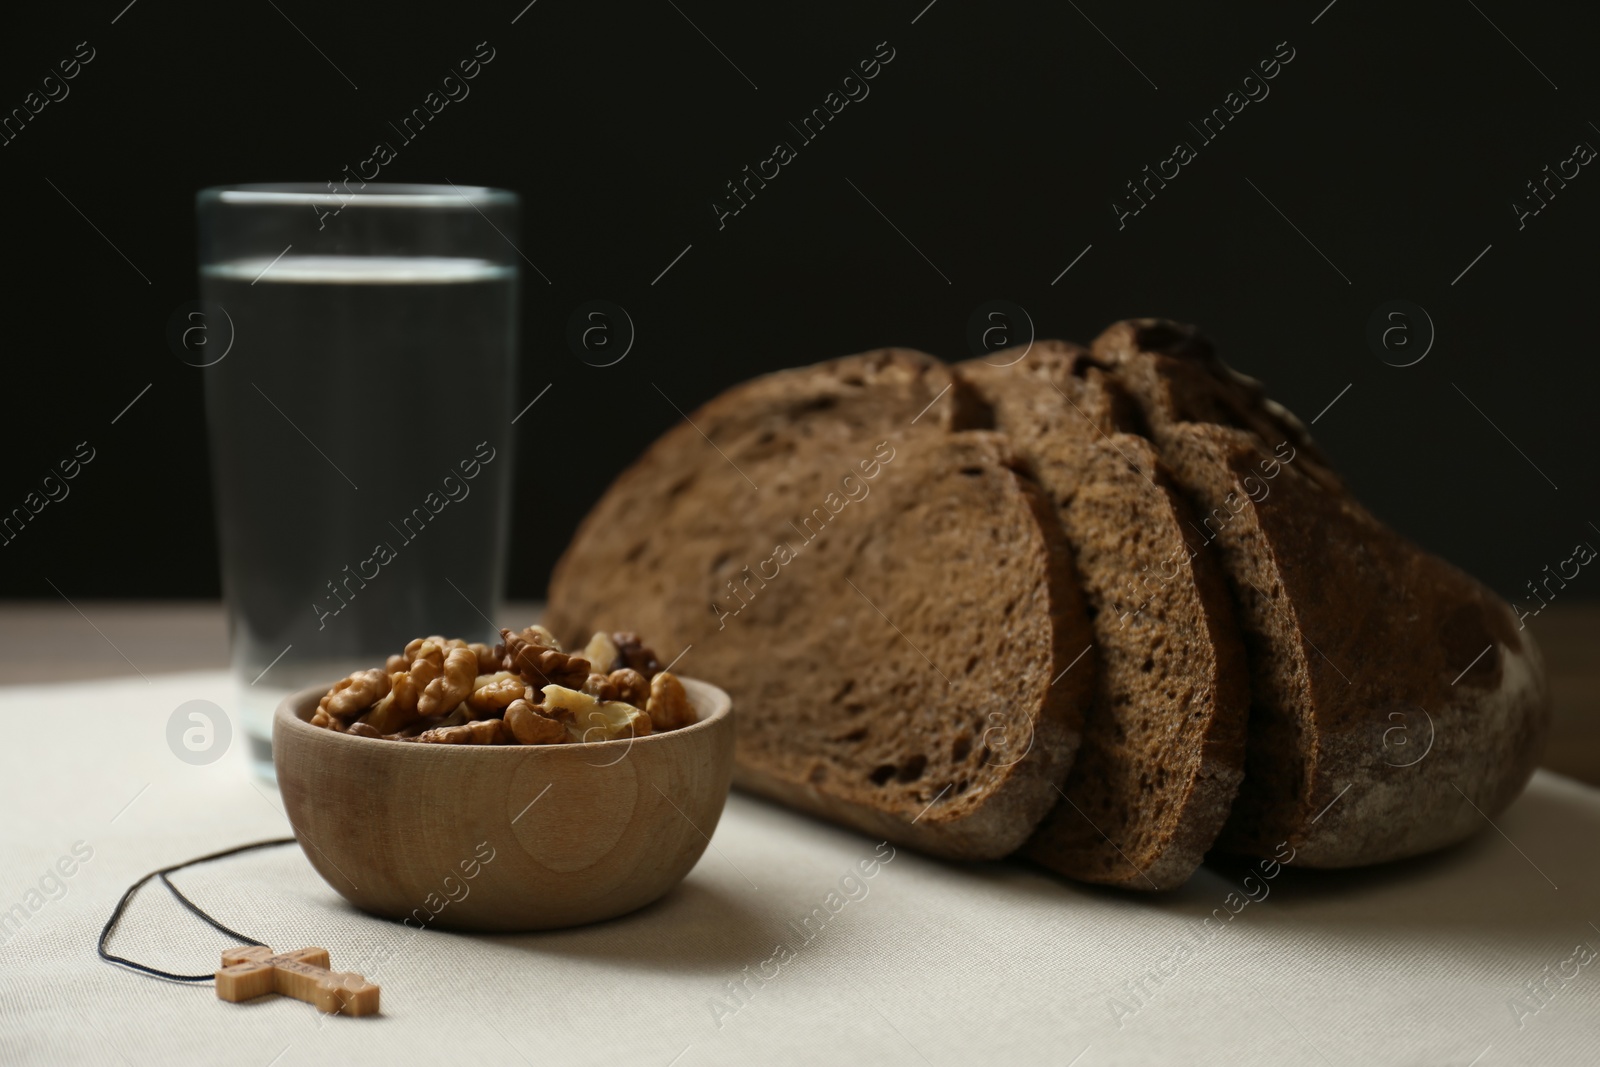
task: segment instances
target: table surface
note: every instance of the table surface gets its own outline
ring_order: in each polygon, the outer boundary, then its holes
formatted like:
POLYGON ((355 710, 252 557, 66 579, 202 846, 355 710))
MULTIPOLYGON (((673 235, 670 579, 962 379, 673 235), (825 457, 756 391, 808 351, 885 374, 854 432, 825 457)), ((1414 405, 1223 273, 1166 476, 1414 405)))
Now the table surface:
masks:
MULTIPOLYGON (((1467 842, 1428 857, 1362 870, 1323 873, 1286 866, 1269 875, 1223 858, 1173 894, 1134 894, 1069 883, 1021 863, 957 864, 894 851, 865 879, 855 873, 885 852, 872 840, 736 792, 694 871, 665 899, 617 921, 546 934, 482 936, 403 927, 360 914, 319 878, 297 847, 277 848, 182 871, 173 880, 224 923, 281 950, 324 946, 336 968, 355 970, 383 986, 382 1016, 331 1019, 282 996, 223 1005, 209 988, 166 983, 104 964, 92 952, 98 931, 125 888, 152 869, 289 830, 276 790, 251 775, 242 744, 199 767, 176 758, 167 733, 175 709, 190 700, 232 701, 229 676, 214 667, 223 652, 216 608, 78 605, 84 612, 12 608, 3 620, 9 683, 0 696, 0 1064, 243 1064, 253 1067, 340 1063, 541 1062, 659 1067, 800 1063, 1133 1065, 1137 1063, 1499 1065, 1600 1062, 1599 790, 1542 770, 1515 804, 1467 842)), ((152 884, 139 893, 116 935, 113 951, 174 972, 208 972, 227 945, 152 884)), ((1539 634, 1556 673, 1564 733, 1551 749, 1564 760, 1592 742, 1593 666, 1582 660, 1587 620, 1539 634)))

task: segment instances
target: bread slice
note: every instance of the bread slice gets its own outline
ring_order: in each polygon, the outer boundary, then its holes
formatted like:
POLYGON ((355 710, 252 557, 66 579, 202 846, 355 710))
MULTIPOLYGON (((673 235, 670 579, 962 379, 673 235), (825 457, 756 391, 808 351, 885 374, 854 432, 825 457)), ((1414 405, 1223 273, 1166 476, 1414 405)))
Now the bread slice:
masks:
POLYGON ((1065 876, 1134 889, 1167 889, 1183 884, 1199 865, 1227 818, 1244 766, 1249 677, 1230 597, 1215 554, 1198 553, 1188 507, 1147 439, 1117 430, 1131 416, 1130 401, 1115 382, 1077 346, 1047 341, 973 360, 956 369, 987 405, 995 428, 1007 434, 1031 466, 1056 510, 1085 591, 1100 668, 1081 747, 1059 802, 1024 848, 1022 854, 1065 876))
POLYGON ((1093 656, 1052 684, 1089 640, 1081 595, 1047 502, 999 434, 947 429, 961 420, 968 393, 936 359, 890 350, 766 376, 718 396, 662 437, 614 483, 583 522, 552 576, 547 622, 562 638, 576 641, 595 629, 629 628, 649 636, 663 660, 682 655, 676 670, 714 682, 732 693, 738 725, 736 784, 892 841, 953 858, 998 858, 1019 848, 1055 801, 1075 751, 1094 672, 1093 656))
POLYGON ((1418 548, 1376 520, 1344 490, 1286 413, 1261 406, 1238 379, 1220 372, 1210 348, 1189 329, 1149 319, 1116 324, 1094 342, 1093 353, 1133 395, 1162 458, 1199 512, 1197 532, 1220 561, 1234 591, 1251 670, 1252 703, 1245 778, 1219 845, 1266 856, 1287 842, 1301 866, 1338 867, 1392 860, 1440 847, 1475 831, 1520 793, 1538 759, 1548 724, 1548 696, 1538 651, 1507 605, 1470 577, 1418 548))

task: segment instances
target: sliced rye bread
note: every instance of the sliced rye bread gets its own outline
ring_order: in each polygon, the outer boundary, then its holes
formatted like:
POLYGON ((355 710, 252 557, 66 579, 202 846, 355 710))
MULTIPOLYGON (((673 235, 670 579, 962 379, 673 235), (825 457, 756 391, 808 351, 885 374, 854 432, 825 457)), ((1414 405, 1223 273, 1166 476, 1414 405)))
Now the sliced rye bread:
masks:
POLYGON ((1357 503, 1305 443, 1303 428, 1283 411, 1252 407, 1249 388, 1224 373, 1207 345, 1188 329, 1151 319, 1116 324, 1094 342, 1093 353, 1136 398, 1149 435, 1201 516, 1197 530, 1221 562, 1234 591, 1251 670, 1252 701, 1246 776, 1218 846, 1263 855, 1287 841, 1301 866, 1343 867, 1411 856, 1467 837, 1512 801, 1533 773, 1548 725, 1548 697, 1539 652, 1510 609, 1481 584, 1388 529, 1357 503))
POLYGON ((1090 639, 1080 591, 1048 504, 1000 434, 948 429, 961 420, 967 393, 942 363, 917 353, 889 350, 767 376, 726 391, 668 432, 612 485, 582 524, 552 576, 547 624, 564 640, 579 641, 596 629, 633 629, 648 637, 664 661, 688 648, 676 670, 716 683, 732 693, 738 726, 737 785, 929 854, 961 858, 997 858, 1018 849, 1052 805, 1074 755, 1094 673, 1092 654, 1056 686, 1051 684, 1090 639))
POLYGON ((1243 772, 1249 692, 1247 667, 1229 592, 1214 554, 1197 552, 1189 507, 1147 439, 1117 430, 1130 417, 1130 399, 1079 347, 1049 340, 963 363, 956 369, 986 404, 994 428, 1008 435, 1054 504, 1084 589, 1101 665, 1080 748, 1059 802, 1021 852, 1030 859, 1071 878, 1135 889, 1169 889, 1183 884, 1201 862, 1226 820, 1243 772))

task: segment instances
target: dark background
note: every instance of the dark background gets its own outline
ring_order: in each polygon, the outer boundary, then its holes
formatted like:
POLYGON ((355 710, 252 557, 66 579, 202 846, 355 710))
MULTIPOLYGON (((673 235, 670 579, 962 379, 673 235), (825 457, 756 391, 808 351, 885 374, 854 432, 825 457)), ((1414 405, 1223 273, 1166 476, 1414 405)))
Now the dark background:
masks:
MULTIPOLYGON (((1350 385, 1313 431, 1367 504, 1406 533, 1512 596, 1584 538, 1597 544, 1593 242, 1600 213, 1600 166, 1590 164, 1519 232, 1511 201, 1581 140, 1600 147, 1593 52, 1600 16, 1580 5, 1352 0, 1217 5, 973 4, 968 0, 750 5, 711 0, 416 5, 110 2, 8 12, 0 50, 0 111, 10 111, 84 40, 96 56, 0 155, 5 212, 5 415, 0 510, 9 511, 86 437, 98 458, 0 554, 0 594, 87 597, 210 597, 219 591, 199 371, 179 361, 165 340, 168 317, 195 296, 193 191, 220 182, 334 180, 485 40, 496 58, 383 173, 384 180, 501 185, 525 197, 520 249, 551 281, 525 270, 520 406, 551 382, 551 392, 521 421, 509 594, 539 596, 555 557, 608 478, 679 416, 652 383, 686 411, 732 383, 765 371, 893 343, 963 359, 970 315, 991 298, 1025 307, 1039 334, 1086 341, 1117 318, 1153 313, 1201 324, 1228 359, 1309 421, 1350 385), (569 314, 596 297, 625 306, 638 332, 628 358, 603 370, 580 362, 564 340, 569 314), (1366 343, 1368 316, 1394 298, 1424 306, 1438 334, 1426 360, 1389 367, 1366 343), (896 56, 814 143, 801 147, 789 128, 884 40, 896 56), (1286 40, 1295 57, 1209 146, 1188 129, 1286 40), (784 138, 800 155, 720 232, 710 202, 784 138), (1184 138, 1200 156, 1120 231, 1110 203, 1184 138), (151 390, 113 426, 109 422, 150 382, 151 390)), ((1563 596, 1600 595, 1600 577, 1581 574, 1563 596)))

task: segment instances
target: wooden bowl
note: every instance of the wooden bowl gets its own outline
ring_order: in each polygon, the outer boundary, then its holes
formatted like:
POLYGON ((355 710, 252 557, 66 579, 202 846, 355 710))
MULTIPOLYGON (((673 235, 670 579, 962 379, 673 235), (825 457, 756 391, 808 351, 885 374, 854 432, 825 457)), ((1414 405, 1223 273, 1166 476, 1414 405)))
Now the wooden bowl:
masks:
POLYGON ((568 927, 623 915, 662 897, 686 875, 706 849, 726 801, 733 766, 734 726, 729 696, 715 686, 685 678, 685 688, 700 717, 694 725, 630 740, 538 746, 465 746, 404 743, 353 736, 311 726, 308 721, 327 686, 308 688, 287 698, 276 711, 273 745, 277 779, 290 822, 308 860, 329 885, 362 910, 417 926, 484 931, 522 931, 568 927))

